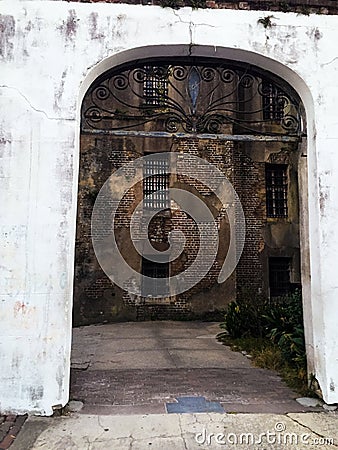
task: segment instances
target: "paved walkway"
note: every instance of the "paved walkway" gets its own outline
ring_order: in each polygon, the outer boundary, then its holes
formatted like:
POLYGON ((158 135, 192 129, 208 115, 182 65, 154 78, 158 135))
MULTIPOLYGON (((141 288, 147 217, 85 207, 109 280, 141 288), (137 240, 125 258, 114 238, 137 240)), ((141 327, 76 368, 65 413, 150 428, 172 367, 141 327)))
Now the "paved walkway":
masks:
POLYGON ((296 394, 286 387, 275 372, 253 367, 249 359, 216 341, 215 336, 221 331, 217 323, 163 321, 158 322, 124 323, 91 326, 74 329, 71 386, 71 398, 85 402, 83 413, 110 414, 165 413, 168 405, 180 397, 193 396, 203 397, 209 401, 219 402, 226 412, 250 412, 273 413, 300 412, 305 409, 295 401, 296 394))

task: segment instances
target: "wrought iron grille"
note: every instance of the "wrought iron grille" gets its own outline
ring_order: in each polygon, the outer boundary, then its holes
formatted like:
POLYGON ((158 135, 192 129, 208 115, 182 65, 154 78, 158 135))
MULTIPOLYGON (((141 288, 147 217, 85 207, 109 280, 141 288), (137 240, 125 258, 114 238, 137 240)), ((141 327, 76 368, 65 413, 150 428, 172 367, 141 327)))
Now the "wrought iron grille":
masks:
POLYGON ((266 199, 267 217, 276 218, 287 218, 288 214, 287 196, 288 188, 287 165, 281 164, 266 164, 266 199))
POLYGON ((262 88, 263 118, 264 120, 281 121, 284 116, 284 99, 283 92, 277 87, 273 84, 264 80, 262 83, 262 88))
POLYGON ((144 209, 160 210, 169 208, 169 163, 166 159, 159 155, 156 159, 145 159, 143 170, 144 175, 143 180, 144 209))
POLYGON ((269 277, 270 297, 279 297, 288 294, 290 291, 291 284, 290 283, 290 274, 291 258, 285 257, 273 257, 269 259, 269 277))
POLYGON ((151 66, 144 66, 145 76, 144 80, 143 89, 145 104, 157 107, 163 106, 166 98, 168 94, 168 79, 165 72, 162 71, 158 72, 157 67, 151 66))
POLYGON ((82 110, 82 131, 101 130, 128 130, 135 131, 154 130, 172 133, 239 134, 278 135, 299 136, 302 132, 301 127, 300 100, 296 93, 281 80, 269 74, 251 66, 229 62, 217 62, 188 59, 183 60, 163 61, 156 60, 151 62, 141 63, 109 71, 92 85, 84 100, 82 110))

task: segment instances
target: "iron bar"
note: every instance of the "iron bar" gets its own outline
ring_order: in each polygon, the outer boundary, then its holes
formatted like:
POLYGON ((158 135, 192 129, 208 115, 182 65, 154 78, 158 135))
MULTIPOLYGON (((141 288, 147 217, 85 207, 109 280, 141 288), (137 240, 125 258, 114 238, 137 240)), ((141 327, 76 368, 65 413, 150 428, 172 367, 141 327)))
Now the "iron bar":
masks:
POLYGON ((174 133, 158 131, 153 131, 149 132, 145 131, 117 130, 107 130, 87 129, 83 129, 82 134, 101 135, 105 135, 123 137, 157 138, 180 139, 197 139, 210 140, 233 141, 238 141, 247 142, 251 141, 270 142, 299 142, 302 136, 274 135, 247 135, 243 134, 239 135, 225 134, 208 134, 204 133, 200 134, 184 133, 185 132, 174 133))

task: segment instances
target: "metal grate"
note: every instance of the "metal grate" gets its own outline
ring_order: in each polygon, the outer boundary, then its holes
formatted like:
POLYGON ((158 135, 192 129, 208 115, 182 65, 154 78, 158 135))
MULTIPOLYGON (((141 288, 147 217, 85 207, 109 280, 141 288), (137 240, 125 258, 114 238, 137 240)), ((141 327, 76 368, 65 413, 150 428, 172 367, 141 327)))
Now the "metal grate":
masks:
POLYGON ((285 136, 301 136, 302 130, 300 99, 292 88, 276 77, 272 79, 268 72, 236 62, 225 62, 221 63, 202 58, 197 61, 193 58, 166 58, 166 60, 156 60, 144 63, 137 61, 127 66, 109 71, 93 83, 85 98, 82 109, 82 130, 88 132, 99 130, 109 133, 123 130, 127 132, 135 131, 144 132, 150 128, 145 126, 155 120, 156 126, 150 127, 158 132, 198 134, 225 134, 231 124, 236 126, 237 133, 243 134, 285 136))
POLYGON ((278 218, 285 218, 288 216, 287 195, 288 186, 287 169, 287 165, 281 164, 266 164, 266 197, 267 217, 278 218))
POLYGON ((165 99, 168 94, 168 80, 162 70, 158 71, 156 70, 156 66, 145 66, 145 75, 143 87, 143 92, 145 103, 152 106, 163 106, 165 99))
POLYGON ((157 159, 145 159, 143 171, 144 171, 143 187, 144 209, 161 210, 169 208, 169 163, 167 159, 160 155, 157 159))
POLYGON ((148 278, 143 281, 142 290, 142 297, 164 295, 162 294, 169 295, 169 283, 167 289, 167 293, 163 293, 163 285, 161 290, 159 284, 159 279, 168 278, 169 276, 169 263, 161 263, 155 262, 143 257, 142 260, 142 274, 148 278))
POLYGON ((279 297, 288 294, 290 291, 291 286, 290 281, 290 274, 291 258, 285 257, 273 257, 269 259, 269 277, 270 297, 279 297))
POLYGON ((284 108, 285 104, 283 92, 270 82, 262 81, 262 88, 263 118, 264 120, 279 121, 283 119, 284 115, 284 108))

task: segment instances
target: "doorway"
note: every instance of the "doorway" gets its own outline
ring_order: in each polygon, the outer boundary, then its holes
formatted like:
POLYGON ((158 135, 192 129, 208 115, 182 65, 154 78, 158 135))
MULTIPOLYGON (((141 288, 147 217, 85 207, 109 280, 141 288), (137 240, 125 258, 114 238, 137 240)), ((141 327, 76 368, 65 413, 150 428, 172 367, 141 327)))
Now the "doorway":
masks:
MULTIPOLYGON (((170 330, 174 333, 181 320, 222 320, 225 308, 237 295, 239 289, 248 287, 254 292, 272 297, 300 287, 302 279, 300 249, 299 199, 300 195, 299 170, 306 171, 299 147, 305 135, 302 103, 294 89, 277 76, 250 64, 222 59, 175 57, 167 58, 139 59, 114 68, 104 73, 93 82, 84 98, 81 111, 80 164, 74 295, 74 326, 91 326, 74 330, 75 344, 81 335, 97 344, 108 339, 117 345, 120 331, 125 330, 143 340, 143 333, 155 333, 168 353, 181 349, 182 342, 170 344, 170 330), (197 258, 201 241, 209 254, 216 248, 212 233, 203 242, 200 224, 166 191, 180 188, 208 206, 216 225, 218 241, 214 259, 201 278, 184 292, 176 293, 171 278, 188 270, 197 258), (107 270, 103 270, 93 248, 91 218, 95 206, 103 228, 113 233, 122 256, 133 270, 152 280, 146 289, 137 290, 134 278, 123 285, 114 282, 107 270), (246 228, 245 243, 234 247, 240 249, 236 268, 222 284, 217 282, 231 245, 231 223, 226 207, 211 188, 215 173, 221 173, 234 188, 244 214, 246 228), (108 188, 116 195, 125 181, 132 185, 118 199, 118 205, 114 211, 114 225, 112 230, 111 215, 97 207, 97 199, 112 173, 123 173, 122 182, 108 188), (151 259, 159 252, 167 252, 172 242, 172 232, 178 230, 183 243, 178 257, 163 261, 151 259), (166 295, 156 289, 163 279, 168 281, 166 295), (150 321, 163 321, 147 329, 150 321), (131 219, 139 204, 137 220, 131 219), (137 163, 142 159, 140 179, 137 163), (208 172, 210 165, 217 168, 216 172, 208 172), (154 251, 150 255, 146 240, 154 251), (98 336, 98 340, 93 339, 92 332, 98 336)), ((73 378, 75 393, 87 376, 78 367, 77 378, 73 378)), ((244 221, 235 213, 235 224, 243 229, 244 221)), ((123 376, 109 368, 107 377, 123 376)), ((107 354, 104 358, 119 361, 119 355, 107 354)), ((198 345, 198 331, 189 345, 198 345)), ((142 379, 142 367, 134 367, 139 373, 138 384, 142 379)), ((191 322, 191 327, 203 328, 200 322, 191 322)), ((206 339, 216 335, 204 332, 200 334, 206 339)), ((103 234, 103 247, 110 240, 103 234)), ((210 369, 221 369, 215 361, 210 369)), ((191 362, 190 369, 197 369, 196 362, 191 362)), ((160 370, 174 371, 173 367, 164 367, 160 370)), ((110 259, 112 270, 115 262, 110 259)), ((153 350, 151 341, 149 351, 153 350)))
MULTIPOLYGON (((286 258, 290 267, 283 276, 288 277, 287 290, 301 286, 299 222, 299 191, 298 186, 299 142, 304 136, 301 102, 296 92, 279 77, 251 65, 232 61, 203 58, 156 58, 134 62, 111 69, 95 80, 85 96, 82 107, 80 167, 77 227, 74 296, 74 325, 142 319, 202 319, 207 316, 220 319, 228 303, 236 298, 238 289, 249 286, 253 291, 270 295, 274 288, 270 274, 278 258, 286 258), (111 174, 124 169, 126 178, 134 176, 132 162, 147 155, 176 154, 176 169, 159 157, 144 160, 143 180, 134 183, 119 201, 114 220, 114 236, 122 256, 134 271, 141 273, 149 260, 138 252, 148 239, 155 253, 168 250, 168 237, 175 229, 184 235, 185 243, 179 256, 169 261, 153 261, 153 265, 163 263, 168 264, 166 273, 171 276, 186 271, 198 255, 200 230, 193 218, 166 195, 169 189, 184 189, 204 202, 211 211, 218 229, 219 241, 214 260, 205 276, 184 292, 177 295, 171 291, 160 302, 157 295, 131 295, 127 287, 113 283, 94 254, 92 242, 91 219, 97 196, 111 174), (206 161, 216 167, 233 186, 243 209, 246 225, 245 243, 236 269, 222 284, 216 283, 230 246, 230 226, 227 212, 206 183, 206 177, 199 179, 188 177, 189 166, 195 157, 206 161), (138 213, 136 236, 137 249, 130 238, 130 225, 133 212, 139 203, 144 203, 138 213), (150 220, 147 214, 156 209, 150 220), (179 167, 186 166, 180 174, 179 167)), ((110 227, 109 219, 103 217, 106 228, 110 227)), ((155 270, 155 277, 164 271, 155 270)))

